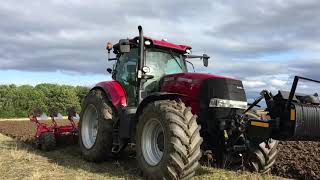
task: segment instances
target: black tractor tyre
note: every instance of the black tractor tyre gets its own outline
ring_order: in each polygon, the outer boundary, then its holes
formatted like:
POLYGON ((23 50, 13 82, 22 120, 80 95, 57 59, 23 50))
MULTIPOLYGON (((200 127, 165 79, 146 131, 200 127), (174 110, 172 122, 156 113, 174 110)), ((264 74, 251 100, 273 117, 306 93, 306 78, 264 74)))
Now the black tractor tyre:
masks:
MULTIPOLYGON (((258 144, 251 144, 251 149, 247 156, 246 163, 248 169, 255 172, 264 173, 270 172, 271 168, 275 163, 278 152, 277 145, 278 147, 278 141, 270 138, 265 142, 258 144)), ((254 119, 261 119, 259 115, 255 112, 251 111, 246 113, 249 118, 254 119)))
MULTIPOLYGON (((199 166, 199 160, 202 154, 200 148, 203 140, 200 136, 200 126, 196 123, 197 116, 192 114, 190 107, 186 107, 183 102, 171 100, 159 100, 148 104, 143 110, 143 111, 139 116, 139 120, 136 133, 136 151, 137 155, 136 157, 143 174, 146 179, 188 179, 192 177, 199 166), (162 141, 162 155, 159 161, 153 164, 151 164, 147 157, 146 144, 148 135, 147 132, 157 131, 157 129, 152 129, 147 125, 154 121, 159 123, 162 130, 162 140, 160 140, 160 145, 162 141)), ((156 142, 158 147, 160 146, 157 138, 156 142)))
POLYGON ((91 90, 85 98, 82 103, 82 109, 80 114, 79 131, 79 142, 81 153, 85 160, 92 162, 100 162, 106 159, 112 155, 112 151, 113 139, 112 135, 113 129, 113 121, 114 111, 104 92, 98 89, 94 90, 91 90), (96 137, 92 146, 90 147, 85 147, 83 139, 86 133, 83 132, 87 129, 84 126, 86 125, 85 121, 90 121, 94 120, 86 116, 86 114, 88 107, 95 108, 96 112, 97 122, 97 132, 96 137))
POLYGON ((47 132, 43 133, 39 136, 39 146, 41 150, 46 151, 50 151, 54 149, 55 149, 56 145, 56 139, 53 133, 47 132))

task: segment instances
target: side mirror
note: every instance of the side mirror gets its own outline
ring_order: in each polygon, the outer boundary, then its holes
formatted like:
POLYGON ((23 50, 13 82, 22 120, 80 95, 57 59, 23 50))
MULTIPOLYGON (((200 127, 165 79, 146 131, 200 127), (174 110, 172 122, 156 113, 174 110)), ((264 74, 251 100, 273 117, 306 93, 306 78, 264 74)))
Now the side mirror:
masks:
POLYGON ((111 74, 112 74, 112 69, 111 68, 107 68, 107 72, 111 74))
POLYGON ((119 42, 120 48, 120 52, 123 53, 129 53, 130 51, 130 43, 128 39, 121 39, 119 42))
POLYGON ((110 52, 113 48, 113 46, 111 42, 108 42, 106 45, 106 49, 108 52, 108 61, 118 60, 116 59, 118 58, 110 58, 110 52))
POLYGON ((210 57, 206 54, 203 54, 203 58, 202 56, 203 61, 203 65, 206 67, 208 67, 208 61, 210 57))

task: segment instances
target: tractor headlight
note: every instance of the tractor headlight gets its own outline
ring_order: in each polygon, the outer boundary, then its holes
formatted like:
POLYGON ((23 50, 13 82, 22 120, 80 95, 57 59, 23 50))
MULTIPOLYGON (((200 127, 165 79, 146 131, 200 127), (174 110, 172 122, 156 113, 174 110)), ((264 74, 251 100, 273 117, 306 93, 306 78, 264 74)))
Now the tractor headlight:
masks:
POLYGON ((215 98, 213 98, 210 100, 209 107, 219 107, 230 108, 247 109, 247 102, 242 101, 230 100, 215 98))

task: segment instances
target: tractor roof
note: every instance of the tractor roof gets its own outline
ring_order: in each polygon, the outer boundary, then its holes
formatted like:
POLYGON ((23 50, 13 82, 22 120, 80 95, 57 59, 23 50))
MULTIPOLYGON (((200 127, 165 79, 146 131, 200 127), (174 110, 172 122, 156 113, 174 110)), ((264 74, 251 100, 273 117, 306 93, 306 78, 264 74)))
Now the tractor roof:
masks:
MULTIPOLYGON (((168 42, 164 40, 158 40, 154 39, 144 36, 144 40, 147 41, 147 40, 150 41, 151 45, 152 46, 156 46, 166 48, 172 49, 185 53, 187 49, 191 49, 193 47, 185 45, 180 45, 168 42)), ((135 37, 131 39, 127 39, 130 41, 130 44, 138 45, 139 36, 135 37)), ((121 44, 117 43, 112 47, 118 51, 120 47, 120 45, 121 44)))
MULTIPOLYGON (((191 49, 193 47, 185 45, 180 45, 172 43, 162 40, 156 40, 148 37, 144 37, 145 40, 147 40, 151 41, 151 44, 157 46, 173 49, 180 51, 181 51, 185 52, 187 49, 191 49)), ((131 39, 129 40, 133 43, 137 43, 137 41, 139 38, 139 36, 138 36, 131 39)))
MULTIPOLYGON (((191 49, 192 48, 191 46, 183 45, 174 44, 163 40, 158 40, 147 37, 144 37, 145 42, 147 40, 151 41, 151 45, 161 47, 172 49, 174 49, 178 51, 181 51, 185 53, 187 49, 191 49)), ((129 39, 130 43, 133 44, 138 45, 139 36, 129 39)), ((116 43, 113 47, 116 49, 118 49, 120 48, 119 43, 116 43)))

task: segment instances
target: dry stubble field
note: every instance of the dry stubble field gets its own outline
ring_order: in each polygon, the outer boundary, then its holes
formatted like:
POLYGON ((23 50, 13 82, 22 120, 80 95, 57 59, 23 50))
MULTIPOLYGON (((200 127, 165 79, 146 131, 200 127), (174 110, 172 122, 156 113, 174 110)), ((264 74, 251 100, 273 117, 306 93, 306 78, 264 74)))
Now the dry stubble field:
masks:
MULTIPOLYGON (((0 169, 1 179, 142 179, 134 157, 127 152, 123 153, 119 159, 112 159, 106 162, 100 163, 90 163, 83 160, 82 158, 77 144, 61 143, 56 150, 49 152, 43 152, 35 148, 32 144, 32 137, 36 127, 28 121, 11 121, 0 121, 0 149, 0 169)), ((268 175, 262 175, 253 173, 228 171, 213 168, 201 167, 197 172, 195 179, 281 179, 279 177, 268 175)))

